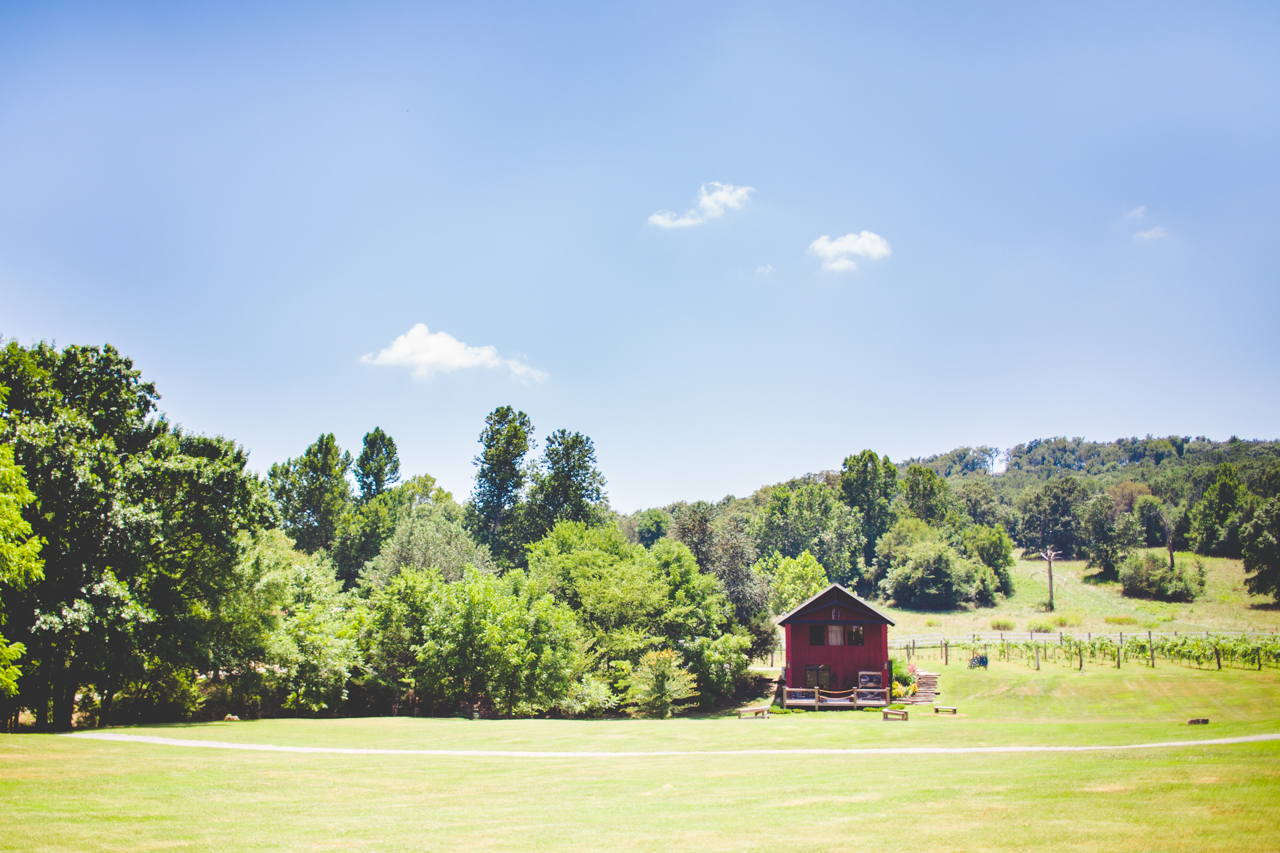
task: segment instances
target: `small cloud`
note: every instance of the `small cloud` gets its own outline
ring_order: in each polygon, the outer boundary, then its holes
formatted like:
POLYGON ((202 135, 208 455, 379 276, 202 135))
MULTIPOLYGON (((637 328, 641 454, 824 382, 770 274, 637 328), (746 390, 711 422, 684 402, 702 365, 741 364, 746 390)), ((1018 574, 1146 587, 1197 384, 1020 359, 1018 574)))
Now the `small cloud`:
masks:
POLYGON ((755 272, 759 275, 768 275, 774 271, 774 267, 770 264, 766 264, 757 268, 755 272))
POLYGON ((717 182, 709 182, 701 186, 695 207, 680 216, 668 210, 658 210, 647 219, 652 224, 665 229, 690 227, 702 224, 708 220, 721 217, 726 210, 740 209, 746 202, 750 193, 755 189, 751 187, 738 187, 717 182))
POLYGON ((412 368, 413 379, 425 380, 437 374, 471 367, 506 368, 515 377, 525 381, 541 382, 548 378, 546 373, 514 358, 506 359, 500 357, 493 346, 469 346, 445 332, 430 332, 425 324, 418 323, 375 355, 367 354, 361 357, 360 362, 375 365, 412 368))
POLYGON ((810 245, 809 251, 823 258, 823 268, 835 272, 855 270, 858 266, 852 256, 857 256, 875 260, 889 256, 892 251, 885 238, 865 230, 859 233, 851 233, 833 240, 827 235, 823 235, 810 245))
POLYGON ((1140 206, 1125 213, 1124 218, 1127 220, 1136 220, 1141 219, 1147 214, 1147 208, 1144 206, 1140 206))
POLYGON ((1167 232, 1161 227, 1156 227, 1149 230, 1139 232, 1134 235, 1134 240, 1147 241, 1159 240, 1168 236, 1167 232))

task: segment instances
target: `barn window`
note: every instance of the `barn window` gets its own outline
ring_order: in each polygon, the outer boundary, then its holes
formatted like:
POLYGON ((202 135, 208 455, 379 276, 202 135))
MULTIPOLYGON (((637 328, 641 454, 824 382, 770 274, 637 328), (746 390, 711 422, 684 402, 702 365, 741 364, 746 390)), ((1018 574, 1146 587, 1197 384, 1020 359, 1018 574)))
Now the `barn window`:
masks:
POLYGON ((843 644, 850 646, 865 646, 864 628, 860 626, 845 625, 843 633, 843 644))
POLYGON ((826 626, 820 625, 809 625, 809 646, 822 646, 826 644, 826 636, 827 638, 826 626))
POLYGON ((842 626, 838 625, 829 625, 827 628, 827 645, 834 646, 845 645, 845 633, 842 626))
POLYGON ((805 687, 811 689, 816 687, 818 688, 829 689, 831 684, 831 667, 828 665, 808 665, 805 669, 805 687))

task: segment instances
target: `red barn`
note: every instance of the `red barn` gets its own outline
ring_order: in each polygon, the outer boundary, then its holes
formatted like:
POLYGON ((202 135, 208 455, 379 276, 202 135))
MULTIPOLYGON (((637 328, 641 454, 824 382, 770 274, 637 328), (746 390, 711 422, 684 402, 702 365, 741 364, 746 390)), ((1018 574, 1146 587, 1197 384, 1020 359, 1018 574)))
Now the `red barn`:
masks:
POLYGON ((889 669, 888 628, 892 621, 839 584, 831 585, 780 618, 778 622, 785 630, 784 706, 877 706, 889 704, 891 676, 889 669))

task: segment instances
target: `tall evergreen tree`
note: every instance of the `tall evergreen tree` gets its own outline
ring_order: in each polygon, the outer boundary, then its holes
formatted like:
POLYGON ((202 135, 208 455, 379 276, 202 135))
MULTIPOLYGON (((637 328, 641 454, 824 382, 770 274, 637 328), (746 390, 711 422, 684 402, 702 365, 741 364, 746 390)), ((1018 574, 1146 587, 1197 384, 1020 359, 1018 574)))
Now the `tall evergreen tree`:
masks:
POLYGON ((600 520, 606 480, 596 467, 594 444, 590 438, 580 433, 559 429, 548 437, 541 468, 535 472, 529 500, 527 542, 537 541, 560 521, 596 523, 600 520))
POLYGON ((347 476, 352 464, 351 455, 341 450, 333 434, 329 433, 320 436, 299 458, 271 465, 268 477, 271 492, 280 509, 284 529, 300 549, 310 554, 332 546, 344 513, 351 501, 351 491, 347 476))
POLYGON ((400 465, 396 444, 392 438, 379 427, 364 436, 362 450, 355 464, 355 478, 360 491, 360 501, 366 503, 384 492, 400 480, 400 465))
POLYGON ((481 543, 487 545, 498 560, 508 565, 520 562, 521 546, 519 516, 528 477, 525 459, 531 447, 534 428, 528 415, 509 406, 501 406, 487 416, 479 441, 483 449, 474 461, 477 467, 475 485, 469 509, 469 524, 481 543))

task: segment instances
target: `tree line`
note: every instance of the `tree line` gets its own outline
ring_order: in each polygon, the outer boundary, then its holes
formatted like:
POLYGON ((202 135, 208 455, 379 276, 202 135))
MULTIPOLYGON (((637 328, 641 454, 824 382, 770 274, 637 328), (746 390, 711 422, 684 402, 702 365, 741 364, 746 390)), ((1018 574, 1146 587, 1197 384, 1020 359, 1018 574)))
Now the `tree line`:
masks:
POLYGON ((559 428, 539 443, 530 416, 503 405, 488 415, 480 432, 474 487, 461 503, 426 474, 403 479, 394 439, 375 426, 354 457, 329 432, 261 477, 249 469, 246 451, 226 438, 195 435, 171 424, 158 409, 158 391, 115 348, 6 343, 0 357, 0 717, 10 729, 26 718, 38 730, 142 721, 276 714, 667 715, 677 704, 715 706, 743 691, 749 661, 768 655, 777 640, 774 619, 833 581, 897 605, 928 608, 990 605, 1011 593, 1014 546, 1084 557, 1103 571, 1121 572, 1137 595, 1195 595, 1195 579, 1172 559, 1175 549, 1243 556, 1254 592, 1277 593, 1279 516, 1273 446, 1262 443, 1153 440, 1116 448, 1053 443, 1018 446, 1006 473, 993 477, 989 447, 896 464, 869 450, 846 457, 841 468, 762 488, 749 497, 675 504, 621 516, 610 508, 590 437, 559 428), (1134 550, 1152 544, 1169 548, 1169 566, 1133 562, 1134 550))

